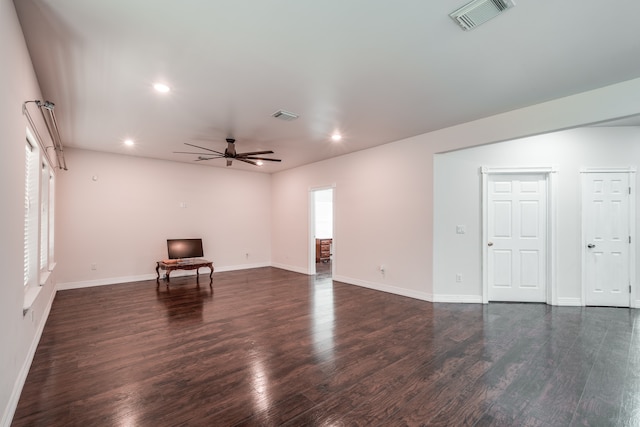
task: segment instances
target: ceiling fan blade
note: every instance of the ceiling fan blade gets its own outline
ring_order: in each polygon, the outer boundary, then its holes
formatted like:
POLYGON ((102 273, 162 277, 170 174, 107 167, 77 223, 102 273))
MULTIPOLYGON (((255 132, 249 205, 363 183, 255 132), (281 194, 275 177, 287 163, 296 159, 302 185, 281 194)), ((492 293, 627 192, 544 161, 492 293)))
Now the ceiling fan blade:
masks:
POLYGON ((204 155, 209 156, 212 154, 210 153, 205 153, 193 152, 189 152, 175 151, 172 153, 183 154, 200 155, 204 155))
POLYGON ((268 151, 261 151, 249 152, 237 153, 236 156, 249 156, 267 154, 274 154, 274 152, 270 150, 266 150, 268 151))
POLYGON ((266 158, 262 157, 245 156, 240 156, 235 158, 239 159, 243 159, 260 160, 266 161, 281 162, 281 159, 266 158))
POLYGON ((218 151, 192 144, 188 143, 185 143, 185 145, 187 145, 205 150, 211 152, 215 153, 216 154, 222 155, 225 154, 218 151))
POLYGON ((246 158, 236 158, 236 160, 251 164, 257 166, 257 163, 251 160, 247 160, 246 158))
POLYGON ((200 156, 196 159, 193 161, 200 161, 209 160, 213 159, 224 158, 224 156, 209 156, 208 154, 208 157, 202 156, 200 156))

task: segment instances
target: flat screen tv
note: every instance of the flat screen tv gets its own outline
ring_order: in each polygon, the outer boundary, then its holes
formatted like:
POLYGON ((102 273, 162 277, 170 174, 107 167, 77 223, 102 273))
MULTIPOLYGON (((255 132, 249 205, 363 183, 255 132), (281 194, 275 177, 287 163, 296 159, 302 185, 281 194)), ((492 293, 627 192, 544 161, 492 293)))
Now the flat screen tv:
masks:
POLYGON ((167 239, 168 258, 170 259, 199 258, 204 256, 203 250, 202 239, 198 238, 194 239, 167 239))

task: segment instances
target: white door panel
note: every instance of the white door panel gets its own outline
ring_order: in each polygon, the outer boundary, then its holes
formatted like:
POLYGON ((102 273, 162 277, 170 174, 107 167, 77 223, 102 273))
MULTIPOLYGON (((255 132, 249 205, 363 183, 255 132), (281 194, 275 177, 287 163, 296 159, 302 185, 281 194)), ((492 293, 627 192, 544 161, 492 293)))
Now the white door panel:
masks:
POLYGON ((488 178, 487 210, 488 264, 488 301, 546 302, 546 296, 547 182, 544 174, 509 174, 507 175, 493 175, 488 178))
POLYGON ((630 283, 630 218, 629 173, 613 173, 585 173, 583 180, 583 219, 584 261, 585 301, 586 305, 629 307, 630 301, 629 287, 630 283))

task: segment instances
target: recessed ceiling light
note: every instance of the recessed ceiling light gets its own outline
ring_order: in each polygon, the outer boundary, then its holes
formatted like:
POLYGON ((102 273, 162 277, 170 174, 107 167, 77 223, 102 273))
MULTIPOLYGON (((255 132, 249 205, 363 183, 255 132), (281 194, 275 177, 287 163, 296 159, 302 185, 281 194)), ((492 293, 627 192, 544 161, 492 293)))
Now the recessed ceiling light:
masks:
POLYGON ((127 139, 123 141, 126 146, 132 146, 134 145, 134 141, 131 139, 127 139))
POLYGON ((342 139, 342 135, 340 133, 336 132, 331 135, 331 139, 336 142, 340 141, 342 139))
POLYGON ((162 93, 166 93, 170 91, 170 87, 168 85, 161 83, 155 83, 153 86, 156 91, 162 93))

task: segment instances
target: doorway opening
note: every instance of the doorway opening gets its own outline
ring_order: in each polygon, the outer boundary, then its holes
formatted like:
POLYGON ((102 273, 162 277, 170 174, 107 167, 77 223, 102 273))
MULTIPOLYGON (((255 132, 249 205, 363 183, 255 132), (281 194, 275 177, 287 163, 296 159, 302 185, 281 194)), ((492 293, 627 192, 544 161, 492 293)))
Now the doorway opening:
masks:
POLYGON ((334 240, 333 219, 334 191, 333 187, 325 187, 311 190, 310 195, 310 231, 309 270, 311 275, 321 275, 328 278, 333 277, 334 259, 334 251, 335 247, 334 240))

